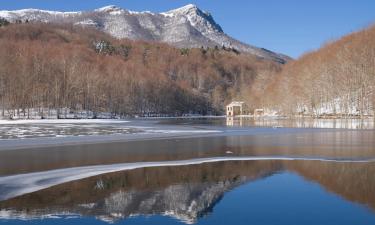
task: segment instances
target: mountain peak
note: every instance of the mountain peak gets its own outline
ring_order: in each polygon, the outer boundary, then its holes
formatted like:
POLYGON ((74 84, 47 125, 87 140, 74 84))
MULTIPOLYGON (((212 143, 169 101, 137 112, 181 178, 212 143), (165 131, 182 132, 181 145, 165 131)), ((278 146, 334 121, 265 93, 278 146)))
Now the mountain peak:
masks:
MULTIPOLYGON (((186 5, 182 7, 178 8, 182 10, 183 9, 187 10, 192 9, 199 9, 196 5, 192 4, 187 4, 189 5, 186 5)), ((176 10, 178 10, 177 8, 176 10)))
POLYGON ((204 11, 198 8, 196 5, 192 4, 188 4, 188 5, 162 13, 160 14, 169 17, 176 18, 181 17, 185 17, 194 28, 201 32, 203 31, 214 32, 223 32, 222 28, 216 23, 210 13, 204 11))
POLYGON ((115 5, 107 5, 109 6, 105 6, 97 9, 94 11, 101 12, 108 12, 119 11, 123 9, 115 5))
POLYGON ((189 4, 182 7, 168 11, 169 12, 162 13, 163 15, 167 15, 171 16, 185 14, 185 15, 188 14, 193 13, 198 14, 196 13, 202 12, 203 14, 203 11, 199 9, 196 5, 192 4, 189 4))

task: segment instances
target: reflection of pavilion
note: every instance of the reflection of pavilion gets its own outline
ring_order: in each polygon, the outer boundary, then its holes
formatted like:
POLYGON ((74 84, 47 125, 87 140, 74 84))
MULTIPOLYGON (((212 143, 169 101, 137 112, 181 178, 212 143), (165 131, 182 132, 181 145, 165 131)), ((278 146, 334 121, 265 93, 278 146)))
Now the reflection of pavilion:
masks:
MULTIPOLYGON (((237 123, 238 119, 234 119, 234 117, 227 117, 226 120, 226 125, 229 126, 237 126, 237 123)), ((240 121, 239 127, 240 126, 242 125, 240 121)))
POLYGON ((252 117, 227 117, 226 120, 226 125, 229 126, 235 126, 240 127, 248 125, 251 125, 255 123, 256 119, 252 117))
POLYGON ((229 126, 243 126, 244 124, 244 122, 245 118, 243 117, 227 117, 226 120, 226 125, 229 126))

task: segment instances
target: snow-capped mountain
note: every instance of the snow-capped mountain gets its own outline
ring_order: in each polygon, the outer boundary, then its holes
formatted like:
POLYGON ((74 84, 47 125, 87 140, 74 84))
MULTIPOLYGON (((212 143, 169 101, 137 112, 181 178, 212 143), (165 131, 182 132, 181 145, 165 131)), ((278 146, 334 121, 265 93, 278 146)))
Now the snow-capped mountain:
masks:
POLYGON ((0 11, 0 16, 11 22, 22 21, 31 21, 61 23, 71 23, 84 26, 94 27, 111 35, 117 38, 127 38, 135 40, 141 40, 163 42, 179 47, 189 48, 196 47, 222 47, 233 48, 241 52, 250 53, 262 58, 269 59, 282 63, 284 63, 291 58, 265 49, 252 46, 241 42, 227 35, 208 12, 203 11, 194 5, 190 4, 183 7, 166 12, 161 13, 143 12, 137 12, 131 11, 114 6, 108 6, 91 11, 81 12, 62 12, 33 9, 27 9, 12 11, 0 11))
POLYGON ((94 216, 98 219, 109 223, 113 223, 120 220, 139 215, 147 216, 158 215, 168 216, 176 219, 183 223, 188 224, 196 223, 199 218, 205 216, 221 199, 226 192, 248 181, 247 177, 241 177, 236 180, 228 180, 212 183, 177 184, 169 186, 164 189, 151 191, 124 191, 122 190, 112 193, 107 197, 92 203, 75 205, 70 205, 66 207, 49 205, 48 207, 31 210, 2 209, 0 206, 0 219, 38 220, 48 218, 62 218, 65 216, 94 216))

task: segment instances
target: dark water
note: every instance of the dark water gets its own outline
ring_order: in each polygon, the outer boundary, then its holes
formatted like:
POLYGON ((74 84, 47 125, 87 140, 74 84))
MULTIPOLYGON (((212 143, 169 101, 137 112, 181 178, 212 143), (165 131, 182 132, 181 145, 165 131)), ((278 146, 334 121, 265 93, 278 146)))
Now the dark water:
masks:
MULTIPOLYGON (((0 223, 13 224, 180 224, 361 224, 375 224, 375 131, 370 129, 315 129, 257 128, 246 135, 236 135, 230 130, 223 136, 184 138, 179 137, 154 140, 47 147, 0 151, 0 223), (162 162, 174 162, 174 165, 167 165, 162 162), (123 166, 127 170, 115 169, 123 166), (33 187, 38 187, 33 191, 27 191, 33 187), (137 166, 129 167, 134 161, 137 166), (147 162, 154 162, 148 167, 147 162)), ((216 127, 223 126, 223 121, 205 122, 178 121, 186 126, 203 126, 216 127)))

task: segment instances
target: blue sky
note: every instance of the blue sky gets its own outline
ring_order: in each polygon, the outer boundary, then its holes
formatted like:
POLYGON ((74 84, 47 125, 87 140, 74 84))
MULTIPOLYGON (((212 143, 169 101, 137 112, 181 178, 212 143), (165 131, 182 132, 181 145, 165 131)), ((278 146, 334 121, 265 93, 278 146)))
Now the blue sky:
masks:
POLYGON ((368 26, 375 23, 375 0, 256 0, 142 0, 27 0, 1 0, 0 9, 43 8, 41 9, 68 11, 95 9, 107 5, 115 5, 135 11, 142 11, 146 10, 160 12, 179 7, 191 3, 196 4, 202 9, 211 12, 215 19, 222 27, 226 33, 244 42, 286 54, 296 58, 305 52, 318 48, 323 44, 338 38, 341 36, 368 26))

